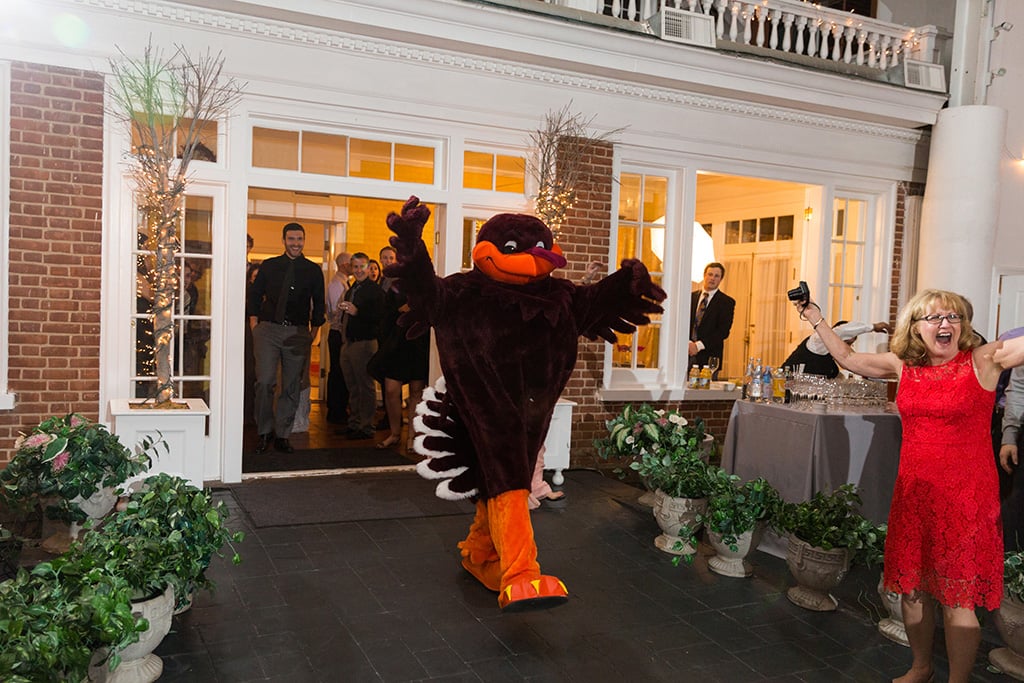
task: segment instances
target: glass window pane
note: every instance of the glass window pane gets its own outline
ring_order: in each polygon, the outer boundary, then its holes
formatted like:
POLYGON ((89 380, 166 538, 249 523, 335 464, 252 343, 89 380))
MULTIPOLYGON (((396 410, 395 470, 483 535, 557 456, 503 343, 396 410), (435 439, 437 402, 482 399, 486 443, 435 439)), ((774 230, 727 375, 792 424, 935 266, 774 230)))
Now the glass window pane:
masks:
POLYGON ((845 236, 848 241, 855 241, 860 242, 865 239, 866 229, 865 223, 866 219, 866 202, 859 200, 848 200, 846 203, 846 214, 845 223, 846 231, 845 236))
POLYGON ((740 241, 740 221, 726 221, 725 240, 725 244, 738 244, 740 241))
POLYGON ((637 258, 639 255, 637 241, 638 230, 636 226, 625 225, 619 224, 618 237, 617 262, 621 262, 624 258, 637 258))
POLYGON ((643 231, 644 236, 643 251, 640 256, 641 260, 651 273, 659 272, 664 272, 664 252, 665 228, 658 228, 645 228, 643 231))
POLYGON ((617 367, 628 368, 632 367, 633 350, 634 335, 628 334, 616 333, 616 342, 614 346, 612 363, 613 367, 617 367))
POLYGON ((638 222, 640 214, 640 200, 641 176, 634 174, 627 174, 623 173, 621 177, 619 204, 619 220, 638 222))
POLYGON ((842 207, 836 210, 836 216, 834 226, 834 237, 839 239, 843 238, 845 234, 846 212, 842 207))
POLYGON ((302 172, 309 173, 338 176, 347 176, 347 137, 345 136, 303 131, 301 139, 302 155, 302 172))
POLYGON ((645 222, 664 224, 666 212, 667 191, 668 179, 664 177, 646 175, 644 179, 644 200, 643 213, 645 222))
POLYGON ((759 230, 758 241, 763 242, 774 241, 775 225, 775 217, 766 217, 759 220, 759 230))
POLYGON ((757 237, 757 219, 747 219, 742 221, 741 234, 741 242, 746 243, 755 242, 757 237))
POLYGON ((434 184, 434 168, 435 148, 396 143, 394 147, 395 159, 394 180, 398 182, 406 182, 424 184, 434 184))
POLYGON ((299 133, 295 131, 288 131, 257 127, 253 127, 252 166, 260 168, 271 168, 287 170, 298 170, 299 146, 299 133))
POLYGON ((516 156, 497 155, 496 162, 496 175, 495 190, 502 192, 525 194, 525 158, 516 156))
POLYGON ((184 220, 183 249, 186 253, 197 254, 212 254, 212 219, 213 201, 211 197, 197 196, 186 196, 184 220))
POLYGON ((140 146, 157 147, 161 145, 172 145, 174 132, 172 128, 173 124, 171 117, 157 114, 148 115, 141 112, 135 112, 132 124, 132 153, 137 154, 140 146))
POLYGON ((463 188, 470 189, 492 190, 493 186, 493 155, 486 153, 469 151, 465 151, 463 162, 463 188))
POLYGON ((789 215, 785 216, 779 216, 777 220, 776 237, 777 240, 792 240, 794 236, 794 231, 795 219, 794 215, 789 215))
POLYGON ((637 339, 637 368, 658 368, 658 352, 660 333, 660 325, 651 324, 638 328, 636 333, 637 339))
POLYGON ((471 269, 473 265, 472 260, 472 250, 475 245, 476 235, 486 219, 481 219, 465 218, 463 221, 463 241, 462 268, 467 269, 471 269))
POLYGON ((391 179, 391 167, 392 161, 391 157, 392 143, 352 138, 350 142, 350 176, 355 177, 387 180, 391 179))
MULTIPOLYGON (((216 162, 217 158, 218 122, 214 120, 206 120, 196 132, 197 138, 197 143, 193 153, 193 160, 198 161, 216 162)), ((176 134, 177 157, 181 158, 189 129, 193 122, 193 118, 181 118, 179 122, 176 134)))

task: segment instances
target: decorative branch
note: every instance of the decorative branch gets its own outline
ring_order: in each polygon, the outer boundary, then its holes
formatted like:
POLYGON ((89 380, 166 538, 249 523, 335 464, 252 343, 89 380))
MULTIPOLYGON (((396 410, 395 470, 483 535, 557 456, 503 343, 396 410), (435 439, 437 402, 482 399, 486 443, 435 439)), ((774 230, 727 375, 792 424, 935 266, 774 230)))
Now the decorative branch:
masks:
POLYGON ((537 182, 538 189, 535 201, 535 212, 552 230, 558 238, 567 213, 575 204, 585 165, 585 160, 599 143, 608 140, 626 128, 618 128, 596 136, 589 133, 590 126, 596 117, 584 118, 582 114, 570 113, 571 102, 558 111, 549 111, 545 116, 542 127, 530 134, 529 141, 537 153, 527 158, 526 170, 537 182))
POLYGON ((179 44, 167 58, 149 42, 141 58, 128 57, 119 47, 120 59, 110 62, 112 77, 107 88, 113 105, 110 114, 123 123, 132 137, 132 148, 128 155, 139 208, 144 217, 147 250, 154 252, 151 266, 143 274, 152 293, 153 351, 157 384, 155 398, 159 404, 174 397, 172 380, 173 312, 179 288, 179 275, 175 259, 180 250, 180 228, 183 218, 183 206, 190 162, 210 153, 201 140, 208 124, 226 116, 241 98, 243 84, 223 75, 223 55, 208 52, 195 59, 179 44))

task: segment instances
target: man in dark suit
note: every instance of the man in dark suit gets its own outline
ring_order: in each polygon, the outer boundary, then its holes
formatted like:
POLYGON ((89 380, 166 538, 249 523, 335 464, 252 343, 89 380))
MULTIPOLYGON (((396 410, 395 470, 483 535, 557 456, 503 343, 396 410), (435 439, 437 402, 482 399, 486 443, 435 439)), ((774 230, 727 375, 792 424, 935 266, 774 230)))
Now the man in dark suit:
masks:
MULTIPOLYGON (((735 300, 719 290, 719 286, 725 274, 725 268, 721 263, 713 262, 705 266, 703 287, 692 292, 690 311, 690 339, 688 347, 689 365, 706 366, 710 357, 722 358, 725 339, 729 336, 734 316, 735 300)), ((718 372, 716 368, 713 378, 717 378, 718 372)))

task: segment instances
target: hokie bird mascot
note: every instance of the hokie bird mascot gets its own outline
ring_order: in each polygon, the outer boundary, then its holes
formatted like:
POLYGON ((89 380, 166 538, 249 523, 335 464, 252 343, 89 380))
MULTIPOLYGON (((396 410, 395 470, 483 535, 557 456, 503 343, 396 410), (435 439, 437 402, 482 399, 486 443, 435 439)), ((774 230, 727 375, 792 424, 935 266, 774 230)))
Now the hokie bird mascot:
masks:
POLYGON ((400 215, 393 212, 387 218, 398 260, 384 274, 399 278, 411 308, 402 324, 410 325, 410 337, 434 327, 443 380, 426 392, 415 417, 416 451, 428 457, 417 465, 420 475, 441 480, 436 495, 450 500, 475 499, 476 512, 467 537, 459 544, 463 567, 488 588, 499 593, 499 605, 504 611, 554 606, 567 600, 567 590, 559 578, 541 575, 528 507, 531 476, 557 400, 575 366, 579 336, 616 342, 614 331, 630 333, 663 309, 656 303, 665 299, 665 292, 653 283, 646 268, 639 260, 624 260, 619 270, 591 286, 576 286, 567 279, 551 277, 551 272, 567 263, 546 224, 531 215, 497 214, 481 227, 473 253, 473 270, 437 278, 421 234, 431 212, 413 196, 404 205, 400 215))

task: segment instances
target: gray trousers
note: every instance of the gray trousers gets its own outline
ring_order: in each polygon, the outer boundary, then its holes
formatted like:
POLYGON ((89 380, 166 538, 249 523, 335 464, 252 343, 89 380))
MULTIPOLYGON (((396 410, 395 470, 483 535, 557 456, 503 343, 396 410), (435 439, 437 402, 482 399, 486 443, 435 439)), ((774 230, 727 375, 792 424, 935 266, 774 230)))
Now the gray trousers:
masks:
POLYGON ((373 419, 376 407, 375 383, 367 370, 368 363, 379 347, 377 340, 367 340, 365 341, 345 341, 340 354, 340 362, 349 394, 349 410, 348 429, 366 434, 372 434, 374 430, 373 419))
POLYGON ((273 433, 279 438, 289 438, 299 402, 301 380, 311 348, 311 335, 308 328, 300 326, 284 326, 269 322, 261 322, 253 329, 253 337, 256 371, 255 408, 257 429, 260 435, 273 433), (281 381, 281 388, 275 412, 274 398, 279 366, 281 381))

